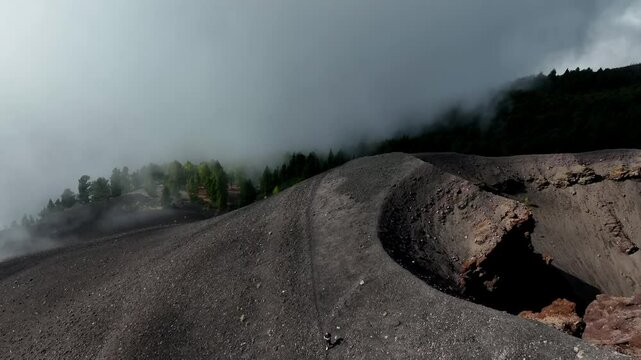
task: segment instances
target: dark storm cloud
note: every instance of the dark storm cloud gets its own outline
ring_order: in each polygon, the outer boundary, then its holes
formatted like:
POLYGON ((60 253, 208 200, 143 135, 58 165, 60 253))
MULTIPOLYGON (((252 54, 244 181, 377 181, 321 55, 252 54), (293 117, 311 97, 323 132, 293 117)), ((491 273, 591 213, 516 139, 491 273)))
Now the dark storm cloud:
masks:
MULTIPOLYGON (((486 1, 364 1, 336 0, 300 1, 40 0, 8 0, 0 3, 0 163, 4 172, 0 178, 0 224, 38 209, 49 196, 56 196, 66 187, 73 187, 80 174, 107 175, 114 166, 140 166, 143 162, 214 158, 258 163, 284 151, 335 147, 348 144, 362 137, 376 138, 407 125, 402 120, 415 113, 427 116, 457 98, 475 99, 507 81, 533 72, 547 71, 557 63, 581 62, 602 27, 609 28, 603 14, 625 12, 634 2, 611 4, 599 0, 539 1, 490 0, 486 1)), ((619 65, 616 58, 604 65, 619 65)), ((638 20, 632 11, 630 23, 638 20)))

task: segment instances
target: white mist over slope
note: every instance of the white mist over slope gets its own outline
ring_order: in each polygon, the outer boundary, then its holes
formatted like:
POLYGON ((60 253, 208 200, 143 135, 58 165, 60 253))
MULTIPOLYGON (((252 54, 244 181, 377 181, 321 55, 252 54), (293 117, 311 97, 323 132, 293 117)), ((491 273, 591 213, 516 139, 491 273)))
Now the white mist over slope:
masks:
POLYGON ((22 227, 12 228, 13 229, 3 230, 0 234, 0 262, 12 258, 36 252, 52 249, 62 245, 58 241, 43 237, 34 236, 22 227))
POLYGON ((447 103, 460 98, 476 99, 513 78, 549 69, 559 63, 574 67, 603 61, 602 67, 626 64, 636 55, 632 46, 621 47, 610 56, 599 58, 601 43, 626 22, 625 44, 634 44, 639 38, 634 30, 639 1, 572 0, 563 2, 494 0, 471 2, 401 0, 397 1, 193 0, 88 1, 78 0, 6 0, 0 6, 0 224, 38 211, 49 197, 57 197, 66 186, 74 189, 79 175, 108 175, 113 167, 127 165, 133 168, 150 161, 218 159, 228 161, 242 160, 254 165, 285 151, 335 148, 365 138, 380 138, 409 124, 404 119, 421 114, 424 120, 447 103))

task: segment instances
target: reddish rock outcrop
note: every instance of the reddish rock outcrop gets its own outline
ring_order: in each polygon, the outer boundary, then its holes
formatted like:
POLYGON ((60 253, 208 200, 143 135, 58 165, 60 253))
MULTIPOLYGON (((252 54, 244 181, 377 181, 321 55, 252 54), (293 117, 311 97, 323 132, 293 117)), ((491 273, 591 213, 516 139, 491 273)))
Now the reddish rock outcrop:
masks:
POLYGON ((583 329, 583 322, 576 312, 576 304, 566 299, 556 299, 553 303, 542 309, 541 312, 524 311, 518 314, 521 317, 532 320, 537 321, 565 332, 571 335, 576 336, 580 334, 583 329))
POLYGON ((614 347, 619 351, 634 356, 641 357, 641 294, 633 297, 618 297, 606 295, 598 295, 596 299, 587 307, 584 319, 586 326, 585 330, 583 334, 583 339, 599 345, 605 345, 614 347))

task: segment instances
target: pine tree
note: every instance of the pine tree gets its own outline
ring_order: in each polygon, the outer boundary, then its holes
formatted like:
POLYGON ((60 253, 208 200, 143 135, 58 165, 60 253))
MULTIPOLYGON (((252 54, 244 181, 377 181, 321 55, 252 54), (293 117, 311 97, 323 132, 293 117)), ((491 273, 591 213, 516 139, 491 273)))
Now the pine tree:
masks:
POLYGON ((111 193, 111 189, 108 180, 102 177, 100 177, 93 182, 92 181, 91 188, 91 202, 98 202, 103 201, 109 199, 111 193))
POLYGON ((197 179, 195 178, 190 178, 187 183, 187 190, 190 200, 190 201, 195 202, 199 200, 198 195, 198 186, 197 179))
POLYGON ((211 169, 208 163, 204 162, 201 162, 198 166, 197 171, 198 183, 200 186, 204 186, 205 188, 209 188, 211 179, 211 169))
POLYGON ((248 179, 241 182, 240 189, 240 206, 245 206, 250 204, 256 200, 257 192, 253 184, 252 184, 251 180, 248 179))
POLYGON ((78 200, 82 203, 88 203, 90 199, 91 191, 91 183, 89 182, 90 178, 88 175, 83 175, 78 181, 78 200))
POLYGON ((123 192, 123 188, 122 173, 117 167, 112 170, 112 174, 110 178, 111 188, 111 195, 112 197, 116 197, 121 196, 123 192))
POLYGON ((67 188, 63 192, 60 198, 62 207, 65 208, 71 208, 76 202, 76 198, 74 194, 71 190, 67 188))
POLYGON ((228 196, 228 183, 229 179, 222 166, 217 160, 211 168, 211 178, 209 186, 210 192, 209 191, 210 198, 216 205, 217 209, 224 210, 227 208, 228 196))
POLYGON ((264 198, 270 195, 271 195, 271 191, 273 190, 274 184, 272 173, 269 167, 265 167, 259 183, 261 196, 264 198))
POLYGON ((47 211, 47 213, 52 213, 56 208, 55 203, 51 200, 53 199, 49 199, 49 200, 46 207, 47 211))
POLYGON ((177 193, 180 190, 185 189, 186 183, 186 175, 182 164, 178 161, 174 161, 168 165, 168 170, 167 183, 173 193, 177 193))

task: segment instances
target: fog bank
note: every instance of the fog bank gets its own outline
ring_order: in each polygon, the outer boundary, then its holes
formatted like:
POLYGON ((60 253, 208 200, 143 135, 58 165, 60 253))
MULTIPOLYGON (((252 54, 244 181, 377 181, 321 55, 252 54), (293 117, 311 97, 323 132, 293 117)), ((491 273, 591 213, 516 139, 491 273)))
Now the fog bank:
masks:
POLYGON ((490 0, 481 2, 423 1, 402 0, 392 1, 330 1, 121 0, 99 1, 65 0, 8 0, 0 3, 0 166, 0 226, 27 213, 36 213, 49 197, 57 197, 66 186, 74 189, 79 175, 108 175, 114 166, 136 167, 150 161, 219 159, 259 164, 286 151, 337 148, 364 138, 381 138, 407 125, 411 118, 425 121, 451 101, 463 98, 473 101, 514 78, 562 66, 617 66, 633 62, 640 50, 641 1, 570 0, 562 2, 490 0))

